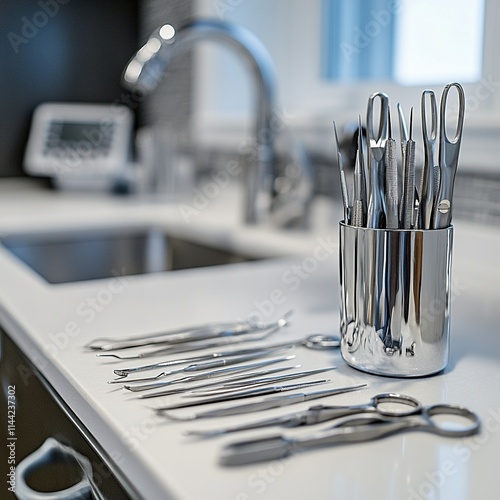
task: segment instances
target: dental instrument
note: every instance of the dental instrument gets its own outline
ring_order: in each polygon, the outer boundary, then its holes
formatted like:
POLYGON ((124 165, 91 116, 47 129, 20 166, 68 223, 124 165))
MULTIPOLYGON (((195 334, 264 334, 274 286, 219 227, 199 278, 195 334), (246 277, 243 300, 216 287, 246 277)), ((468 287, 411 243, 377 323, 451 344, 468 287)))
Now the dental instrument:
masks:
POLYGON ((128 376, 129 374, 163 367, 174 366, 178 364, 203 361, 217 358, 228 357, 258 353, 265 353, 270 350, 287 349, 301 346, 313 349, 330 349, 339 347, 340 341, 339 337, 320 334, 312 334, 303 339, 298 340, 272 344, 265 346, 242 349, 215 352, 210 354, 164 361, 156 363, 125 368, 115 369, 114 373, 123 378, 128 376))
POLYGON ((187 421, 205 418, 215 418, 225 416, 239 415, 288 406, 294 404, 353 391, 366 387, 367 384, 360 384, 352 386, 315 391, 308 393, 301 393, 276 396, 268 398, 263 398, 259 401, 247 403, 239 403, 235 405, 231 405, 221 408, 193 414, 185 416, 177 416, 162 408, 155 409, 157 413, 172 420, 187 421))
POLYGON ((140 392, 156 388, 163 387, 179 383, 203 380, 211 378, 223 376, 229 373, 233 373, 250 370, 252 369, 290 360, 295 358, 295 355, 278 358, 273 358, 269 360, 265 360, 249 364, 232 366, 227 367, 186 376, 170 380, 166 380, 152 381, 146 384, 134 385, 125 384, 123 388, 133 392, 140 392))
POLYGON ((270 387, 263 387, 251 388, 247 390, 241 391, 235 394, 233 393, 220 395, 213 397, 186 402, 177 403, 157 408, 154 410, 159 413, 174 410, 194 407, 208 404, 224 402, 261 396, 305 388, 330 382, 330 379, 320 379, 316 380, 284 385, 278 385, 270 387))
POLYGON ((142 347, 150 345, 174 345, 188 342, 249 334, 265 330, 269 330, 280 329, 288 324, 287 318, 293 311, 289 311, 275 322, 268 323, 264 323, 245 321, 241 322, 219 323, 194 327, 181 328, 167 332, 117 339, 105 337, 97 338, 90 342, 85 347, 91 350, 98 350, 105 351, 125 349, 136 347, 142 347))

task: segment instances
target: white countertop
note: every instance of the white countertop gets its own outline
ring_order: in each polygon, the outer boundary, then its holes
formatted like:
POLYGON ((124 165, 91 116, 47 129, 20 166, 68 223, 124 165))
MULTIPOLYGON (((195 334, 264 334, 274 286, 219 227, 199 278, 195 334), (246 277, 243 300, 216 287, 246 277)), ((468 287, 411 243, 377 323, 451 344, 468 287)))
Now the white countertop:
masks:
MULTIPOLYGON (((277 319, 285 310, 294 309, 290 325, 272 337, 272 341, 297 338, 313 332, 338 333, 337 226, 330 220, 315 224, 314 232, 290 235, 264 228, 240 228, 238 210, 233 208, 238 194, 227 192, 187 223, 179 214, 178 205, 119 198, 40 192, 25 182, 7 181, 0 182, 0 233, 82 227, 149 224, 175 229, 178 233, 194 231, 204 239, 222 238, 231 249, 252 248, 255 254, 289 257, 225 266, 125 278, 112 300, 92 316, 84 313, 81 305, 110 285, 108 280, 58 285, 49 285, 0 247, 0 322, 145 498, 213 499, 222 500, 310 498, 319 499, 447 499, 494 498, 500 490, 500 476, 495 472, 500 444, 500 301, 498 256, 500 252, 500 230, 456 221, 454 247, 451 358, 445 373, 432 377, 406 380, 373 376, 352 369, 343 362, 338 351, 295 350, 296 360, 304 368, 333 365, 338 368, 327 375, 332 381, 321 388, 367 383, 367 389, 320 400, 324 404, 362 404, 376 393, 391 391, 411 394, 426 404, 443 402, 463 404, 479 414, 483 423, 481 435, 457 440, 421 433, 398 435, 374 442, 309 451, 282 461, 232 468, 218 466, 218 455, 223 444, 253 436, 274 434, 277 429, 254 431, 207 440, 188 439, 182 432, 194 428, 211 428, 257 419, 260 415, 171 423, 156 416, 149 407, 179 400, 173 397, 145 403, 107 384, 115 367, 124 366, 124 362, 107 361, 83 350, 82 346, 97 336, 123 337, 200 323, 241 318, 258 315, 267 320, 277 319), (327 250, 328 257, 320 260, 311 258, 319 244, 327 250), (300 269, 302 279, 291 279, 300 269)), ((282 431, 294 436, 312 431, 306 428, 282 431)), ((266 411, 266 417, 280 414, 291 409, 266 411)), ((305 403, 291 407, 298 410, 311 406, 305 403)))

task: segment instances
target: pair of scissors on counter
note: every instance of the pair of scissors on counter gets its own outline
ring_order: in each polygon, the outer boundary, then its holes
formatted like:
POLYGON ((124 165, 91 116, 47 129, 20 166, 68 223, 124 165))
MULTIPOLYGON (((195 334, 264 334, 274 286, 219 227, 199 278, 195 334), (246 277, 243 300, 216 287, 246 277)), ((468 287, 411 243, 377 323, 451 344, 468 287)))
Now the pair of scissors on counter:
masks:
POLYGON ((403 432, 422 431, 445 437, 467 437, 480 431, 480 419, 474 412, 460 405, 448 404, 436 404, 424 407, 418 400, 410 396, 399 394, 387 393, 374 396, 368 404, 349 406, 314 406, 304 411, 281 417, 257 421, 253 423, 204 433, 200 431, 190 431, 190 435, 216 435, 228 432, 272 426, 294 427, 314 424, 331 420, 337 420, 334 425, 327 429, 316 433, 296 438, 279 434, 266 437, 231 443, 223 448, 220 459, 223 465, 234 466, 284 458, 296 452, 312 448, 370 441, 403 432))

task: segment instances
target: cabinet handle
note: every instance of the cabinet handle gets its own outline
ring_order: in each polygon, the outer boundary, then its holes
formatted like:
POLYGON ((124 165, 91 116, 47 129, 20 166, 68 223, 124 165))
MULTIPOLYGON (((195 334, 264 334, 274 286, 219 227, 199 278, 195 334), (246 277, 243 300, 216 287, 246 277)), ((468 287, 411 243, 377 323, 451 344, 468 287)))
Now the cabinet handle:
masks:
POLYGON ((49 437, 40 447, 22 460, 16 467, 17 482, 15 494, 21 500, 82 500, 91 498, 95 498, 99 499, 103 498, 95 486, 93 479, 93 473, 91 463, 87 458, 68 446, 62 444, 56 439, 49 437), (50 492, 42 492, 33 490, 26 482, 27 476, 35 470, 48 464, 63 461, 71 462, 75 461, 81 467, 83 474, 82 479, 77 483, 63 490, 50 492))

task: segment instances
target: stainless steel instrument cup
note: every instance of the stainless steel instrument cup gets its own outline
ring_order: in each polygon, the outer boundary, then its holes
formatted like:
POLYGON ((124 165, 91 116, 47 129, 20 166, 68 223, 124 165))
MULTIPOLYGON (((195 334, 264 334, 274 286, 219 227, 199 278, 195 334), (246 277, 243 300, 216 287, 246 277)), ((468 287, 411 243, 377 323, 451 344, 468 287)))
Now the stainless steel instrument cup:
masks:
POLYGON ((340 235, 340 310, 341 352, 344 359, 350 366, 374 374, 398 377, 417 377, 438 373, 446 367, 449 355, 451 270, 453 235, 453 226, 440 229, 424 230, 380 229, 356 227, 341 222, 339 227, 340 235))

